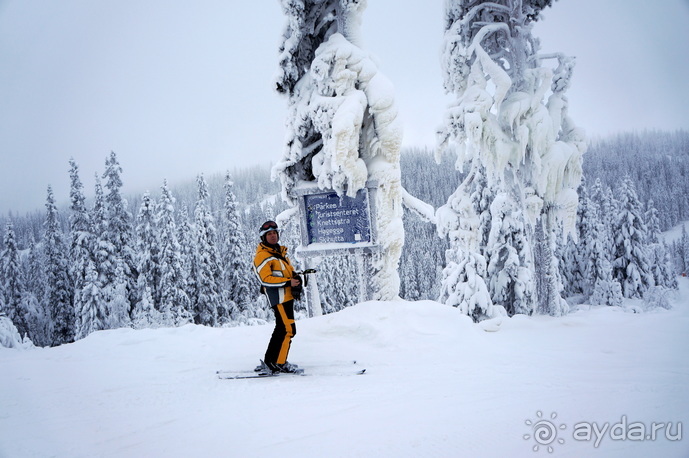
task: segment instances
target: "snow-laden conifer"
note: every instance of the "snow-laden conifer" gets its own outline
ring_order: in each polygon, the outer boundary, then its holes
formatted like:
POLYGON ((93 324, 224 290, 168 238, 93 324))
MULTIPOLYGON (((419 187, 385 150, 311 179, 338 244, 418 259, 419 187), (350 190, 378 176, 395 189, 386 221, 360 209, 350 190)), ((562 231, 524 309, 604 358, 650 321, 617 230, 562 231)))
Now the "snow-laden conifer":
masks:
MULTIPOLYGON (((664 241, 661 241, 660 234, 660 220, 658 216, 658 211, 655 206, 653 200, 649 200, 646 207, 646 211, 644 217, 647 228, 647 241, 646 241, 649 258, 649 262, 654 285, 661 288, 676 289, 678 285, 676 277, 673 273, 673 267, 669 249, 664 241)), ((655 296, 664 296, 656 292, 655 296)))
POLYGON ((592 202, 596 207, 597 211, 596 219, 602 224, 597 229, 601 231, 599 235, 602 244, 607 251, 608 259, 611 260, 613 252, 613 240, 612 231, 614 218, 616 213, 615 200, 609 187, 604 187, 598 177, 592 186, 589 194, 592 202))
POLYGON ((72 291, 68 275, 67 250, 59 224, 57 207, 55 203, 52 187, 48 186, 47 191, 45 229, 43 243, 43 248, 45 255, 46 289, 46 300, 50 313, 52 328, 52 345, 58 345, 74 341, 74 326, 75 318, 72 300, 72 291))
POLYGON ((238 313, 250 315, 250 307, 251 299, 249 277, 251 273, 248 256, 246 256, 242 247, 246 242, 241 231, 240 219, 237 207, 237 200, 233 190, 234 185, 229 170, 225 175, 223 187, 224 193, 223 211, 224 217, 224 230, 221 238, 222 242, 222 248, 221 252, 223 269, 223 288, 226 295, 225 304, 232 318, 236 318, 238 313))
POLYGON ((83 285, 76 293, 75 298, 76 309, 78 313, 76 324, 76 339, 81 339, 95 331, 107 329, 107 308, 98 274, 93 261, 89 261, 86 267, 83 285))
POLYGON ((196 276, 197 290, 197 296, 192 299, 194 306, 194 319, 196 323, 208 326, 215 326, 220 316, 224 322, 227 318, 227 311, 221 301, 221 272, 216 244, 216 231, 214 219, 207 203, 208 197, 208 187, 203 175, 197 176, 198 196, 195 212, 196 246, 197 268, 196 276))
POLYGON ((27 336, 22 337, 14 324, 7 316, 4 315, 0 309, 0 347, 8 348, 23 349, 32 348, 34 345, 27 336))
POLYGON ((375 59, 360 47, 360 20, 367 1, 339 0, 282 0, 282 6, 288 21, 280 51, 280 65, 276 88, 289 98, 287 144, 283 159, 274 167, 273 174, 281 179, 284 199, 295 205, 292 190, 303 182, 316 183, 320 189, 333 189, 341 195, 354 196, 368 184, 377 188, 374 195, 377 218, 374 222, 381 250, 374 251, 371 268, 374 299, 392 299, 399 294, 399 276, 397 271, 403 240, 399 155, 401 132, 391 83, 379 72, 375 59))
POLYGON ((191 302, 186 292, 186 278, 182 269, 181 248, 177 235, 177 230, 174 215, 174 199, 170 192, 166 181, 163 182, 162 192, 157 205, 156 223, 159 228, 160 244, 160 290, 161 294, 160 309, 163 324, 167 326, 178 326, 189 323, 192 319, 191 308, 191 302))
POLYGON ((193 308, 194 298, 197 297, 197 274, 198 268, 197 264, 198 258, 196 254, 196 242, 195 229, 190 219, 190 213, 187 205, 182 205, 178 212, 177 225, 177 232, 178 242, 181 249, 179 258, 181 269, 181 274, 183 278, 184 290, 190 302, 190 307, 189 311, 193 313, 193 308))
POLYGON ((23 282, 27 291, 31 292, 34 295, 44 309, 46 284, 44 254, 41 246, 38 246, 32 236, 29 241, 28 252, 23 268, 23 282))
POLYGON ((131 301, 133 297, 134 286, 136 279, 132 277, 135 269, 132 240, 132 216, 128 209, 127 201, 121 196, 121 189, 123 185, 121 177, 122 170, 115 153, 111 152, 105 163, 105 170, 103 174, 107 191, 105 195, 105 214, 104 237, 112 246, 111 258, 108 263, 108 271, 101 272, 105 277, 104 287, 114 289, 119 286, 114 284, 116 275, 117 259, 121 260, 127 291, 127 300, 131 301))
POLYGON ((84 281, 86 274, 86 269, 89 263, 93 258, 92 247, 93 249, 93 235, 88 210, 86 206, 83 190, 83 185, 79 176, 79 169, 78 165, 72 157, 69 162, 70 166, 69 174, 70 176, 70 213, 69 220, 70 242, 70 249, 69 253, 70 261, 70 276, 75 293, 79 291, 84 285, 84 281))
POLYGON ((488 241, 489 264, 486 272, 489 283, 492 301, 504 307, 509 315, 520 314, 530 314, 532 310, 534 286, 531 246, 526 242, 526 230, 523 216, 510 195, 506 193, 499 193, 492 201, 490 213, 494 216, 488 241))
MULTIPOLYGON (((519 251, 516 246, 508 250, 503 243, 507 240, 526 247, 517 267, 536 281, 509 282, 513 291, 500 293, 498 297, 513 297, 533 308, 537 282, 548 282, 538 290, 549 291, 547 298, 539 298, 540 309, 551 314, 561 314, 564 310, 558 285, 557 259, 554 259, 556 230, 561 224, 568 234, 574 228, 577 204, 577 189, 581 178, 581 157, 585 149, 583 134, 573 124, 567 115, 567 92, 574 63, 572 59, 560 54, 544 56, 538 54, 538 42, 531 35, 532 24, 550 1, 507 0, 500 2, 448 0, 446 4, 445 38, 443 60, 446 92, 456 95, 456 102, 447 110, 444 125, 439 134, 439 153, 451 147, 457 151, 457 168, 466 172, 465 180, 437 213, 440 234, 450 238, 450 257, 455 258, 454 269, 466 265, 480 265, 479 258, 519 251), (485 223, 471 197, 481 186, 490 191, 489 200, 503 194, 501 215, 511 214, 520 219, 517 225, 503 225, 501 218, 494 215, 485 223), (545 224, 543 232, 549 241, 543 253, 554 258, 545 260, 544 276, 535 277, 534 252, 534 230, 537 220, 545 224), (484 245, 474 234, 484 224, 490 224, 492 240, 504 245, 499 249, 484 245), (516 237, 498 233, 500 227, 511 232, 517 226, 525 229, 516 237), (558 64, 554 69, 542 65, 545 58, 554 58, 558 64), (477 177, 485 172, 486 184, 478 184, 477 177)), ((451 271, 449 262, 443 277, 443 291, 457 287, 448 283, 463 277, 451 271)), ((490 296, 474 302, 485 304, 484 316, 492 303, 490 296)), ((491 279, 482 276, 475 281, 491 284, 491 279)), ((492 269, 487 275, 509 275, 492 269)), ((516 264, 509 262, 508 269, 514 270, 516 264)))
POLYGON ((570 234, 565 237, 566 242, 562 248, 561 265, 560 267, 565 294, 569 296, 577 294, 582 294, 587 297, 591 294, 593 286, 589 279, 589 272, 592 256, 591 250, 592 234, 595 229, 597 210, 591 200, 584 179, 578 189, 579 199, 579 205, 577 211, 577 220, 574 234, 570 234))
POLYGON ((594 285, 592 293, 589 299, 590 304, 595 305, 621 306, 624 298, 621 287, 619 282, 613 278, 612 271, 612 267, 610 263, 606 258, 601 258, 599 272, 594 285))
POLYGON ((45 264, 42 251, 31 235, 29 242, 28 253, 22 267, 22 272, 24 288, 21 308, 29 318, 29 336, 36 346, 49 346, 52 342, 52 328, 50 320, 50 312, 47 306, 46 297, 46 285, 45 264))
POLYGON ((74 294, 75 328, 75 339, 81 339, 94 330, 103 329, 101 320, 94 324, 91 319, 94 314, 105 314, 105 306, 99 286, 97 286, 99 299, 94 299, 94 284, 98 283, 98 279, 90 278, 87 285, 87 275, 98 275, 93 262, 95 256, 93 252, 95 238, 83 191, 83 185, 79 176, 79 166, 72 157, 69 162, 70 166, 69 174, 70 178, 70 201, 69 232, 70 236, 69 265, 70 278, 74 294), (91 268, 92 272, 87 271, 91 268), (98 309, 97 313, 94 308, 98 309))
POLYGON ((96 270, 98 273, 101 286, 109 284, 114 276, 115 266, 115 247, 109 239, 107 235, 107 218, 105 198, 101 181, 100 176, 96 173, 95 180, 94 202, 90 215, 91 233, 94 234, 92 251, 96 270))
POLYGON ((646 242, 647 238, 647 230, 640 204, 631 178, 627 175, 622 181, 618 190, 619 202, 613 228, 614 239, 613 276, 621 285, 624 298, 641 298, 647 289, 654 285, 646 242))
POLYGON ((130 316, 131 304, 129 300, 129 278, 124 260, 118 257, 115 261, 116 266, 114 279, 104 290, 104 295, 107 301, 107 329, 113 329, 131 326, 131 320, 130 316))
POLYGON ((689 234, 687 233, 686 224, 682 224, 682 233, 680 243, 683 261, 683 266, 682 273, 689 273, 689 234))
POLYGON ((653 244, 659 243, 660 229, 660 221, 658 217, 658 211, 655 206, 652 199, 647 202, 646 211, 644 215, 644 219, 646 223, 647 231, 647 238, 646 243, 650 245, 653 244))
POLYGON ((29 328, 28 322, 28 318, 21 308, 23 290, 21 265, 12 221, 7 221, 5 228, 2 249, 0 252, 0 291, 4 305, 5 312, 17 328, 20 334, 26 336, 29 328))
POLYGON ((155 217, 155 203, 148 191, 143 194, 136 220, 136 226, 135 230, 136 236, 136 265, 138 273, 136 292, 137 301, 143 301, 144 295, 149 294, 150 303, 155 309, 160 299, 159 282, 160 284, 160 262, 159 260, 160 250, 158 242, 158 235, 155 217))
POLYGON ((661 287, 669 289, 677 289, 678 287, 677 277, 675 273, 669 246, 664 241, 649 245, 651 270, 655 285, 661 287))
MULTIPOLYGON (((153 328, 159 326, 161 322, 160 312, 158 312, 154 306, 151 290, 149 286, 142 284, 137 284, 137 289, 140 295, 140 300, 136 303, 132 313, 132 324, 135 329, 153 328)), ((145 277, 139 276, 139 280, 141 283, 145 277)))

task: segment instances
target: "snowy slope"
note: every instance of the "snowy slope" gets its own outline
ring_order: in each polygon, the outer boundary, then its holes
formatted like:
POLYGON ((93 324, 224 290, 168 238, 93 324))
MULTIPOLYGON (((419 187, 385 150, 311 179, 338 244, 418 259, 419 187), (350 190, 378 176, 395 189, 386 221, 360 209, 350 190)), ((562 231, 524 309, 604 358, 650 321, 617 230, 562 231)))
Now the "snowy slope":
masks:
POLYGON ((689 231, 689 221, 683 221, 678 224, 669 230, 660 234, 661 239, 667 243, 672 243, 681 240, 682 236, 682 229, 685 225, 689 231))
POLYGON ((291 456, 476 457, 597 456, 614 457, 689 457, 689 438, 673 441, 665 439, 665 429, 660 429, 655 441, 612 440, 609 428, 626 416, 626 426, 615 429, 629 433, 630 424, 643 423, 648 436, 652 423, 671 423, 670 437, 677 436, 678 421, 689 427, 689 360, 687 350, 689 323, 689 279, 680 279, 681 293, 673 309, 640 314, 604 307, 578 311, 562 318, 520 317, 503 320, 499 332, 487 332, 454 309, 432 302, 371 302, 352 307, 336 314, 300 321, 290 360, 315 375, 307 377, 284 376, 257 380, 217 380, 216 369, 251 369, 257 363, 271 332, 270 326, 217 329, 191 325, 175 329, 101 331, 73 344, 50 349, 17 350, 0 348, 0 457, 210 457, 291 456), (608 430, 599 442, 574 440, 574 424, 586 422, 608 430), (559 428, 555 440, 536 442, 533 424, 541 420, 559 428), (366 367, 367 375, 338 375, 366 367))

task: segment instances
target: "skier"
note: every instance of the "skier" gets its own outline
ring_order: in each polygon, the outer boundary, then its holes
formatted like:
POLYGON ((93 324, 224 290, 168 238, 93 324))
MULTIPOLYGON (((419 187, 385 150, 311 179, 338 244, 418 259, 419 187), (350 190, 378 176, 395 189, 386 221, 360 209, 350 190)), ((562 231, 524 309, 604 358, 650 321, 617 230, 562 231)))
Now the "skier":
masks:
POLYGON ((256 368, 256 372, 278 373, 282 372, 289 373, 299 372, 298 367, 286 361, 290 348, 292 339, 296 333, 296 327, 294 319, 294 294, 301 285, 301 280, 295 272, 287 255, 287 248, 278 244, 279 240, 278 225, 273 221, 266 221, 260 228, 259 233, 261 241, 258 245, 254 261, 254 270, 262 286, 262 292, 266 295, 275 316, 275 327, 267 348, 262 364, 256 368))

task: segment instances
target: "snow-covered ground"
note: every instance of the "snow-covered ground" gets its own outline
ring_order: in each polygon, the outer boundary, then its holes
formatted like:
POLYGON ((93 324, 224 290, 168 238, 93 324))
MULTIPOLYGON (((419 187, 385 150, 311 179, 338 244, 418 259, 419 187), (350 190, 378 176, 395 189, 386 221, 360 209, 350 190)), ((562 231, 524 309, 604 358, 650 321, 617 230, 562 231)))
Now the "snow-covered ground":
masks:
POLYGON ((660 234, 660 237, 667 243, 671 243, 680 240, 682 236, 682 228, 686 226, 687 230, 689 230, 689 221, 683 221, 678 224, 669 230, 660 234))
POLYGON ((507 457, 565 456, 646 457, 689 457, 689 367, 689 279, 683 278, 673 309, 637 314, 610 307, 586 307, 561 319, 541 316, 505 319, 497 332, 487 332, 454 309, 432 302, 368 302, 329 316, 300 320, 290 359, 314 375, 244 380, 218 380, 217 369, 252 369, 262 354, 272 329, 268 326, 219 329, 190 325, 177 329, 100 331, 76 343, 55 348, 22 350, 0 348, 0 457, 243 457, 260 456, 507 457), (352 375, 357 368, 367 368, 365 376, 352 375))

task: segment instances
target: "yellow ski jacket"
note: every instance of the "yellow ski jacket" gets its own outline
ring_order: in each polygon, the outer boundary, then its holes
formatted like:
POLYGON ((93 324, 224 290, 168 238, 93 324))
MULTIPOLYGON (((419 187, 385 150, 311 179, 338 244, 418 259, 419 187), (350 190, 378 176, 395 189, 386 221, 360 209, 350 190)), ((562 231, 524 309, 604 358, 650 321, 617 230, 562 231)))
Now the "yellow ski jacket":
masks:
POLYGON ((293 299, 290 282, 293 276, 294 269, 287 255, 287 247, 279 246, 277 249, 260 242, 257 248, 253 266, 256 274, 272 307, 293 299))

